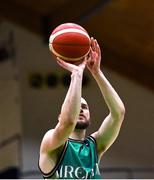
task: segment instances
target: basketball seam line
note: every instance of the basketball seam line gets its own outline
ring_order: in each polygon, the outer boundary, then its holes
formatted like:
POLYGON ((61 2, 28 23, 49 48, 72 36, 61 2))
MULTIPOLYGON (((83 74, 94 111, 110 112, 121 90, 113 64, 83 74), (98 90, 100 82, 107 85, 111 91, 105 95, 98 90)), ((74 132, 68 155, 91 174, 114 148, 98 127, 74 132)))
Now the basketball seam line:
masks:
POLYGON ((89 44, 68 44, 56 43, 48 43, 53 46, 53 44, 57 45, 68 46, 81 46, 79 47, 84 46, 89 46, 89 44))
POLYGON ((69 29, 64 29, 59 31, 54 34, 51 34, 50 39, 49 37, 49 42, 51 42, 55 39, 54 38, 64 33, 70 33, 68 32, 76 33, 74 32, 84 35, 90 40, 90 38, 88 34, 82 30, 74 29, 75 28, 71 28, 69 29))

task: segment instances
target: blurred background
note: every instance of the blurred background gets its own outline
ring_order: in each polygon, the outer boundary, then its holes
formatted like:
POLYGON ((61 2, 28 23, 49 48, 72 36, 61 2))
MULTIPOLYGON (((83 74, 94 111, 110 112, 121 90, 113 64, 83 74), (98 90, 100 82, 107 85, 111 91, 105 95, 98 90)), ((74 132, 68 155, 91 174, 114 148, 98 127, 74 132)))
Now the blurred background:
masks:
MULTIPOLYGON (((67 72, 57 65, 56 61, 51 56, 48 46, 48 41, 50 34, 55 27, 61 23, 72 22, 77 23, 84 27, 89 33, 89 35, 95 37, 98 41, 101 47, 102 53, 102 63, 101 68, 108 79, 118 93, 125 104, 126 112, 126 116, 119 135, 116 141, 105 154, 100 163, 100 167, 103 178, 154 178, 154 70, 154 0, 83 0, 74 1, 70 0, 6 0, 2 0, 0 6, 0 178, 40 178, 42 177, 38 169, 38 160, 40 143, 45 132, 56 125, 59 112, 68 88, 69 79, 67 72)), ((108 110, 99 90, 96 83, 87 70, 84 75, 83 88, 83 94, 90 106, 92 121, 92 125, 88 130, 88 134, 97 130, 101 123, 108 113, 108 110)))

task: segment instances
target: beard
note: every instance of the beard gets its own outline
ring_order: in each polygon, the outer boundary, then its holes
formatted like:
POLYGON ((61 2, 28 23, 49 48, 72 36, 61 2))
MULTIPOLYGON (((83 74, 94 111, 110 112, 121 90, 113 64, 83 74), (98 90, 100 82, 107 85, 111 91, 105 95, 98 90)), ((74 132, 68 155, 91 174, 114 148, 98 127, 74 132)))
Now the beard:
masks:
POLYGON ((75 128, 75 129, 79 129, 82 130, 87 129, 90 123, 89 121, 84 122, 80 121, 77 121, 75 128))

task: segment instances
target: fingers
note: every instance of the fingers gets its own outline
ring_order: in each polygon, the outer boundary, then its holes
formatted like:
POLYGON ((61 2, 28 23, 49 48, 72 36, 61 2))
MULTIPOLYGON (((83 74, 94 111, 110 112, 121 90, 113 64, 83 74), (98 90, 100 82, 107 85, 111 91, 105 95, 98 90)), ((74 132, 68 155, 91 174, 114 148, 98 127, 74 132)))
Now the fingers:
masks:
POLYGON ((91 41, 91 47, 93 51, 96 51, 97 47, 97 43, 98 45, 96 38, 95 40, 92 36, 91 41))
POLYGON ((94 53, 95 52, 100 56, 101 56, 101 52, 100 47, 97 41, 97 40, 92 37, 91 38, 91 49, 94 53))
POLYGON ((66 66, 63 60, 58 57, 57 58, 57 62, 60 66, 65 67, 66 67, 66 66))
POLYGON ((91 50, 95 51, 95 44, 93 36, 91 39, 91 50))
POLYGON ((90 63, 90 61, 94 60, 92 61, 94 61, 95 57, 93 56, 95 56, 95 52, 93 52, 92 47, 90 47, 90 51, 88 55, 84 57, 84 58, 81 64, 77 65, 76 65, 69 63, 65 62, 65 61, 58 57, 57 58, 57 63, 62 67, 72 72, 75 71, 79 71, 77 70, 81 71, 79 70, 83 71, 85 69, 86 65, 90 63))
POLYGON ((68 63, 58 57, 57 58, 57 63, 62 67, 65 69, 66 69, 71 72, 76 71, 81 71, 79 70, 83 71, 85 68, 86 64, 86 60, 85 60, 79 65, 78 66, 70 63, 68 63))
POLYGON ((57 62, 62 68, 66 69, 71 72, 72 72, 73 69, 71 64, 68 63, 64 61, 58 57, 57 58, 57 62))

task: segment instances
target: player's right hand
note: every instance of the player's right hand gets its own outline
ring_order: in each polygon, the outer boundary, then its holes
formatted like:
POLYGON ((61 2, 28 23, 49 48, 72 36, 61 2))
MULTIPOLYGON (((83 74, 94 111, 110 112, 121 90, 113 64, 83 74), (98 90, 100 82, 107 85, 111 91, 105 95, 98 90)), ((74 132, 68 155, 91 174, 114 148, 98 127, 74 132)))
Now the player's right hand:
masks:
POLYGON ((57 58, 57 62, 60 66, 69 71, 73 73, 74 72, 79 72, 79 71, 83 72, 87 63, 87 57, 85 58, 81 64, 77 65, 66 62, 58 57, 57 58))

